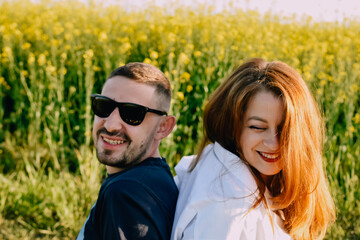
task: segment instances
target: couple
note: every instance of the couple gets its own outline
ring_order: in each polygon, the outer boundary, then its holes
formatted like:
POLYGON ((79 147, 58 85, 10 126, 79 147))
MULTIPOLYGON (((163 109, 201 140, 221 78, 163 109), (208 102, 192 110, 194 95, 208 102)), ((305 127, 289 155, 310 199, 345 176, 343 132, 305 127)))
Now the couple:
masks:
POLYGON ((142 63, 130 63, 113 71, 103 86, 102 93, 91 95, 92 109, 94 113, 93 137, 99 161, 106 165, 108 175, 102 185, 97 199, 77 239, 237 239, 309 239, 322 238, 334 217, 334 205, 326 185, 326 178, 322 163, 322 126, 321 115, 313 98, 305 83, 296 71, 283 62, 267 62, 261 59, 252 59, 239 67, 221 84, 211 97, 204 110, 204 137, 200 145, 200 150, 196 156, 184 157, 175 168, 177 175, 173 178, 165 159, 160 156, 159 149, 160 141, 170 134, 176 123, 175 117, 168 114, 171 98, 171 86, 164 74, 154 66, 142 63))

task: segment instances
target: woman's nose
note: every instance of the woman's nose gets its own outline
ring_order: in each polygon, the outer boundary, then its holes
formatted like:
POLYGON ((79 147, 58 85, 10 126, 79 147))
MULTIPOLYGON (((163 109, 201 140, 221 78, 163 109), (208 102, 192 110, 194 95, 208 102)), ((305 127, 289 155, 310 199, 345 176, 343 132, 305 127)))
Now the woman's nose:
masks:
POLYGON ((264 138, 264 145, 268 147, 269 149, 273 151, 277 151, 279 148, 279 141, 278 136, 275 132, 275 134, 271 132, 271 134, 270 132, 266 138, 265 140, 264 138))

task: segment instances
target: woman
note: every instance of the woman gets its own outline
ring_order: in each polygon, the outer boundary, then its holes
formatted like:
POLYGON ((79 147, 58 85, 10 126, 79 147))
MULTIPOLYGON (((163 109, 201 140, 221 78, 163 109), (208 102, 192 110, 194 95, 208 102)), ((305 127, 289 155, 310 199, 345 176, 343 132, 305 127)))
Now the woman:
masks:
POLYGON ((204 126, 205 134, 198 156, 184 157, 175 168, 177 173, 176 180, 180 192, 173 226, 172 239, 320 239, 324 237, 327 228, 335 218, 334 204, 328 190, 326 178, 322 163, 322 148, 323 126, 320 113, 315 101, 305 83, 296 71, 283 62, 267 62, 261 59, 252 59, 235 70, 216 90, 209 101, 204 112, 204 126))

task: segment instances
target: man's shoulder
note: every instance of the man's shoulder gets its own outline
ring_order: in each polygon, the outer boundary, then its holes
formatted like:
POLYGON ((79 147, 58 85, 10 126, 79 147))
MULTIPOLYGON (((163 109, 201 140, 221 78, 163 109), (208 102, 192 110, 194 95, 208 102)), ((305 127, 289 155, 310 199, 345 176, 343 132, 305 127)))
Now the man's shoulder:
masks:
POLYGON ((164 159, 158 158, 148 158, 139 164, 125 171, 114 178, 112 182, 125 181, 132 181, 145 184, 150 183, 153 181, 164 181, 164 179, 168 179, 172 181, 172 175, 170 171, 169 167, 164 159))
POLYGON ((140 164, 129 169, 116 175, 111 177, 107 182, 104 187, 105 192, 115 190, 119 193, 124 192, 140 191, 140 189, 145 189, 153 192, 162 191, 177 191, 175 183, 169 168, 167 164, 164 159, 151 158, 146 160, 140 164))
POLYGON ((175 208, 176 201, 178 194, 178 190, 169 169, 169 172, 159 164, 149 162, 132 168, 123 173, 114 176, 106 182, 101 191, 101 198, 110 205, 109 201, 114 204, 127 204, 130 202, 135 202, 140 203, 145 206, 151 206, 151 205, 165 209, 165 212, 169 212, 172 213, 175 208))

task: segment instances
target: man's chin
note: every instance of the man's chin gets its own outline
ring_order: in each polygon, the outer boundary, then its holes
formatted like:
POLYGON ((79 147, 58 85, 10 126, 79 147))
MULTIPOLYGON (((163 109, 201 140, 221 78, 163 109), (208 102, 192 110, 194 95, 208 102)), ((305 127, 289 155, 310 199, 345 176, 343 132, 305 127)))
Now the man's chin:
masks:
POLYGON ((99 162, 105 165, 116 167, 118 167, 122 165, 126 165, 125 161, 120 158, 121 157, 114 156, 113 152, 111 151, 106 151, 99 153, 98 151, 97 153, 97 157, 99 162))

